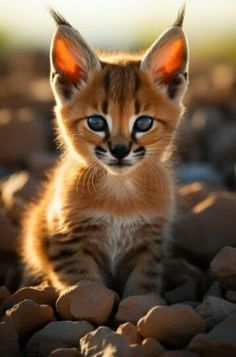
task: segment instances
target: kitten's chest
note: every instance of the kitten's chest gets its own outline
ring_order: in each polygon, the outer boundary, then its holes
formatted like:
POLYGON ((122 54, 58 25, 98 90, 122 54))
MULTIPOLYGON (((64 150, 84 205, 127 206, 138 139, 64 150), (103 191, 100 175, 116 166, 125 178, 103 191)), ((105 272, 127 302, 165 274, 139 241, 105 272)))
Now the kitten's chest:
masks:
POLYGON ((111 269, 114 273, 118 261, 132 249, 134 249, 145 242, 153 238, 153 232, 152 228, 155 224, 155 217, 148 215, 141 215, 131 216, 127 218, 121 217, 115 217, 111 215, 101 215, 97 214, 99 215, 93 216, 93 221, 99 222, 99 225, 103 231, 102 237, 95 234, 89 237, 90 242, 94 244, 99 244, 99 245, 110 259, 111 269))

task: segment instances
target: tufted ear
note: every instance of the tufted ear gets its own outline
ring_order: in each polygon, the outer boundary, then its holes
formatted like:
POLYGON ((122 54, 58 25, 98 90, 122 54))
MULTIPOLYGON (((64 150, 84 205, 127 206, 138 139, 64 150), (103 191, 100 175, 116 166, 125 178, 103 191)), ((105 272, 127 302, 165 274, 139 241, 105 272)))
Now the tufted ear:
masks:
POLYGON ((57 29, 52 40, 50 60, 51 64, 51 83, 54 94, 57 101, 62 102, 71 99, 73 95, 80 87, 84 83, 88 80, 92 72, 101 68, 100 61, 96 55, 86 43, 78 31, 77 31, 60 15, 53 10, 50 11, 57 25, 57 29))
POLYGON ((181 27, 183 20, 183 11, 178 17, 173 27, 168 30, 153 44, 144 57, 140 65, 142 70, 149 71, 155 84, 158 85, 165 90, 170 99, 180 100, 186 87, 187 81, 188 59, 188 47, 186 38, 181 27))

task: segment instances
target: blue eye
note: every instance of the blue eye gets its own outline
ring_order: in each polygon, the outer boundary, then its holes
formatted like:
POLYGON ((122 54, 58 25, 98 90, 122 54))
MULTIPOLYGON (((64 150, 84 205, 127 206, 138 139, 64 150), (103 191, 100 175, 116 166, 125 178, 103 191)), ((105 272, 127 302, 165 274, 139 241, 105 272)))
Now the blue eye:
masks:
POLYGON ((152 126, 154 121, 152 117, 146 116, 140 116, 135 122, 133 127, 134 131, 139 132, 145 132, 151 129, 152 126))
POLYGON ((102 116, 98 115, 93 115, 88 117, 87 118, 87 123, 90 129, 94 131, 100 132, 102 131, 106 131, 107 129, 107 123, 105 119, 102 116))

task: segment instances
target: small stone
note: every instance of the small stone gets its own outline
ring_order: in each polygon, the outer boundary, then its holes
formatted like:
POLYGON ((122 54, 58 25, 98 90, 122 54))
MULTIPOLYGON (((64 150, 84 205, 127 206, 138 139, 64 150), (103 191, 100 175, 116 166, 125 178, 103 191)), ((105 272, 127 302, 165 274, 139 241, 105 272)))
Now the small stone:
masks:
POLYGON ((172 351, 166 351, 163 355, 162 353, 161 357, 200 357, 198 353, 190 352, 191 351, 175 350, 170 350, 172 351))
POLYGON ((10 296, 10 292, 9 291, 5 286, 0 286, 0 307, 3 304, 6 299, 10 296))
POLYGON ((226 292, 226 296, 225 296, 227 300, 233 303, 236 303, 236 291, 232 291, 230 290, 226 292))
POLYGON ((215 276, 217 280, 221 282, 224 288, 229 289, 236 290, 236 248, 228 246, 223 247, 219 252, 212 261, 210 265, 210 269, 211 271, 215 276))
POLYGON ((236 313, 236 304, 231 303, 221 298, 220 298, 213 296, 207 296, 204 300, 202 304, 197 307, 196 311, 205 321, 207 326, 207 330, 212 328, 217 324, 227 318, 231 313, 235 311, 236 313))
POLYGON ((87 334, 80 339, 80 343, 81 353, 83 357, 105 356, 110 357, 124 357, 129 356, 129 347, 126 341, 125 337, 112 331, 111 329, 107 327, 101 326, 94 331, 87 334))
POLYGON ((125 337, 129 345, 134 344, 140 344, 142 340, 140 335, 137 330, 137 327, 133 324, 129 322, 128 322, 119 326, 116 332, 121 335, 125 337))
POLYGON ((48 324, 45 327, 38 331, 31 337, 26 346, 26 352, 27 356, 34 357, 42 357, 46 356, 53 351, 58 348, 77 347, 79 343, 80 338, 87 334, 89 332, 93 330, 93 325, 86 321, 80 321, 76 322, 70 321, 56 321, 48 324))
POLYGON ((186 345, 195 334, 205 331, 205 322, 190 306, 180 305, 164 306, 160 306, 152 308, 145 317, 141 318, 138 323, 138 330, 140 334, 144 337, 150 337, 155 338, 159 341, 167 344, 173 347, 181 347, 186 345))
POLYGON ((15 330, 12 326, 12 325, 6 322, 0 322, 0 356, 5 357, 16 357, 20 356, 20 352, 18 342, 17 334, 15 330))
POLYGON ((188 347, 189 350, 196 352, 200 354, 200 356, 213 357, 232 357, 236 356, 236 313, 234 313, 222 322, 217 325, 207 334, 197 334, 191 341, 188 347))
POLYGON ((166 301, 170 304, 172 304, 185 301, 186 300, 190 300, 194 301, 198 299, 198 286, 195 280, 190 280, 188 281, 182 285, 181 285, 176 288, 165 293, 165 297, 166 301))
POLYGON ((19 341, 23 340, 30 334, 39 329, 50 322, 55 320, 52 308, 47 305, 39 305, 35 303, 31 300, 27 299, 22 301, 18 304, 14 305, 11 309, 7 310, 5 314, 4 320, 13 326, 16 331, 18 335, 19 341))
POLYGON ((165 348, 156 340, 152 338, 145 338, 142 342, 142 347, 144 352, 144 356, 145 355, 152 357, 151 356, 155 357, 160 355, 165 352, 165 348))
POLYGON ((49 357, 80 357, 81 355, 77 349, 75 348, 59 348, 51 352, 48 356, 49 357))
POLYGON ((216 281, 214 281, 209 288, 205 294, 204 297, 205 299, 208 296, 213 296, 217 297, 222 298, 222 291, 220 283, 216 281))
POLYGON ((136 324, 140 318, 144 316, 149 310, 155 306, 160 305, 166 305, 166 304, 165 300, 161 298, 159 294, 155 293, 149 293, 151 294, 143 295, 138 295, 130 296, 122 300, 121 301, 118 307, 118 310, 115 317, 116 322, 120 323, 127 322, 127 321, 136 324))
POLYGON ((42 304, 46 305, 50 305, 52 307, 54 306, 57 296, 56 292, 54 288, 49 286, 46 284, 41 284, 41 285, 30 287, 25 287, 18 290, 8 298, 5 301, 3 306, 5 310, 10 308, 23 300, 28 299, 32 300, 36 303, 40 305, 42 304))
POLYGON ((82 281, 77 284, 69 288, 62 292, 58 299, 56 303, 56 307, 58 312, 63 319, 81 320, 85 320, 98 325, 106 323, 110 316, 115 302, 117 298, 116 293, 111 290, 107 288, 102 284, 98 282, 82 281))

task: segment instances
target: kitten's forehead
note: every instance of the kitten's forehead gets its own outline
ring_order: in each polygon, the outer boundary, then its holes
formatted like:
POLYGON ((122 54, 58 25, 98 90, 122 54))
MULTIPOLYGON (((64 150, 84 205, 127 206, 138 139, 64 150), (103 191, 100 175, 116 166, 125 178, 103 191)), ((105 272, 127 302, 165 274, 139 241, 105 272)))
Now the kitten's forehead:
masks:
POLYGON ((104 63, 102 73, 102 83, 104 88, 106 99, 120 104, 121 107, 125 105, 126 103, 131 101, 136 95, 140 87, 141 80, 139 75, 138 62, 134 62, 123 65, 119 64, 112 64, 104 63))

